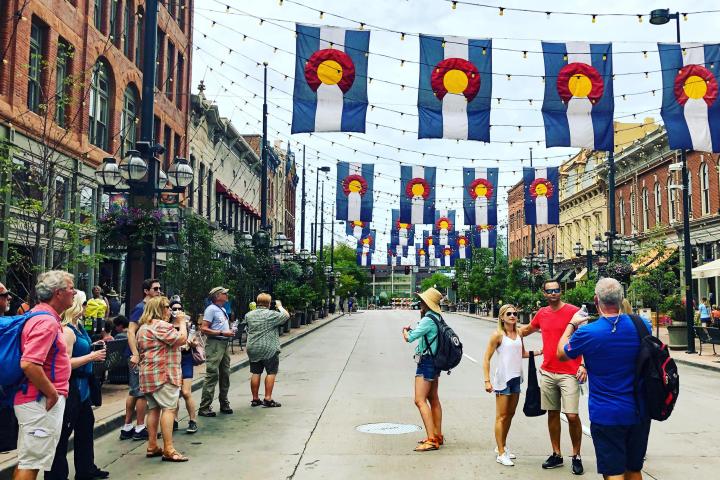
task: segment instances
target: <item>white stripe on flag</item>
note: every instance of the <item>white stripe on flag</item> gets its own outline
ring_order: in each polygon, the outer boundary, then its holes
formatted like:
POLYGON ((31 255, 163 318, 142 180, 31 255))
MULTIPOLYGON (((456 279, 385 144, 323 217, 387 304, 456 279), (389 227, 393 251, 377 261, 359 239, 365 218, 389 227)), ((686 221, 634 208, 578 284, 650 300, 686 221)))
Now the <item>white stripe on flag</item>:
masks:
POLYGON ((350 192, 347 199, 348 203, 347 210, 347 221, 361 220, 361 195, 357 192, 350 192))
MULTIPOLYGON (((547 197, 543 196, 537 196, 535 200, 536 220, 536 224, 548 224, 548 202, 547 197)), ((547 168, 540 167, 535 169, 535 178, 541 178, 547 180, 548 175, 547 168)), ((556 191, 554 194, 558 194, 556 191)))
MULTIPOLYGON (((442 103, 443 138, 458 139, 467 140, 468 134, 467 100, 463 94, 453 94, 448 92, 443 98, 442 103)), ((444 59, 453 58, 461 58, 469 61, 469 55, 468 38, 449 36, 444 38, 445 43, 444 54, 444 59)))
MULTIPOLYGON (((487 197, 476 197, 474 206, 475 212, 475 225, 484 225, 488 224, 488 206, 487 197)), ((475 179, 482 178, 488 179, 487 168, 485 167, 475 167, 475 179)))
MULTIPOLYGON (((712 143, 709 125, 707 104, 703 98, 688 98, 683 110, 694 150, 705 151, 712 151, 712 143)), ((682 56, 684 66, 696 64, 704 66, 705 62, 703 45, 699 43, 681 43, 680 47, 686 49, 682 56)))
MULTIPOLYGON (((410 223, 415 224, 424 224, 424 208, 425 200, 423 197, 417 198, 413 197, 411 203, 411 219, 410 223)), ((421 166, 412 166, 412 178, 424 178, 424 168, 421 166)))
MULTIPOLYGON (((592 111, 592 104, 587 97, 576 98, 572 97, 569 101, 567 107, 567 114, 570 137, 570 146, 576 147, 594 149, 594 132, 591 113, 592 111)), ((590 46, 588 42, 567 42, 566 47, 568 60, 568 64, 576 62, 592 65, 590 51, 590 46)))
POLYGON ((488 230, 484 230, 480 232, 480 244, 481 248, 489 248, 489 232, 488 230))
MULTIPOLYGON (((321 132, 340 131, 341 127, 344 95, 342 91, 337 84, 333 85, 328 85, 322 82, 316 91, 317 101, 315 116, 315 131, 321 132)), ((344 51, 345 37, 345 29, 334 27, 320 27, 320 33, 319 50, 332 48, 337 50, 344 51)))

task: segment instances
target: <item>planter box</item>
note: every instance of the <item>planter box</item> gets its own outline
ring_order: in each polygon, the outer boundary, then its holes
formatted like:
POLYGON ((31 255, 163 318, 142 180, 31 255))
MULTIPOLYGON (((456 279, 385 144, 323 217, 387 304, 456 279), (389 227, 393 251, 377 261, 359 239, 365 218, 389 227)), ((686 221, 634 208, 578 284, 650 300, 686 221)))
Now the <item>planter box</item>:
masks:
POLYGON ((292 314, 290 318, 291 322, 291 327, 293 328, 297 328, 300 326, 301 318, 301 312, 297 312, 293 314, 292 314))
POLYGON ((289 332, 291 328, 291 318, 288 318, 288 319, 284 325, 284 333, 289 333, 289 332))
POLYGON ((471 303, 470 305, 469 303, 469 313, 471 314, 475 314, 477 310, 477 306, 475 303, 471 303))
POLYGON ((687 328, 686 324, 677 324, 675 325, 668 325, 667 328, 669 336, 668 348, 672 349, 676 349, 678 350, 687 348, 687 328))
POLYGON ((520 323, 523 324, 529 324, 530 322, 530 314, 526 312, 520 312, 520 323))

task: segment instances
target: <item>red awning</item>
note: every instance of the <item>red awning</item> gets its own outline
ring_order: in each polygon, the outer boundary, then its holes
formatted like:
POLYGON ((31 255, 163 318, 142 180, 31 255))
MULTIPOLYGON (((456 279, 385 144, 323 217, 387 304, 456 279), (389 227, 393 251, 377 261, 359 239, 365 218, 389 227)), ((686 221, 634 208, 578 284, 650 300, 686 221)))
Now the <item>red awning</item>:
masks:
POLYGON ((216 179, 216 191, 217 193, 226 194, 228 191, 228 189, 220 180, 216 179))

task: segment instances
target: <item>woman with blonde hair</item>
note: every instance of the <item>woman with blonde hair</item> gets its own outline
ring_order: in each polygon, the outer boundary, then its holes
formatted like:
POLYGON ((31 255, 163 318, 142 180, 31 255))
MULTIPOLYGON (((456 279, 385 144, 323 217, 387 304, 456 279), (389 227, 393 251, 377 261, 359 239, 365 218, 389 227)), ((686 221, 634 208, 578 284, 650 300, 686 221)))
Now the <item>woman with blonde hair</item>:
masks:
MULTIPOLYGON (((517 330, 518 311, 514 305, 506 304, 499 309, 497 330, 491 336, 485 354, 483 365, 485 384, 485 389, 488 393, 495 392, 496 396, 496 406, 495 435, 497 446, 495 450, 497 454, 496 461, 505 466, 513 466, 515 455, 508 451, 506 444, 509 429, 519 401, 522 379, 522 358, 528 358, 529 354, 525 350, 522 339, 517 330), (498 354, 497 365, 491 382, 490 371, 490 361, 496 350, 498 354)), ((535 355, 543 354, 541 349, 535 355)))
POLYGON ((89 378, 93 374, 92 361, 105 361, 106 353, 103 341, 93 344, 82 324, 84 296, 76 295, 71 307, 64 311, 62 315, 63 334, 72 368, 69 393, 64 413, 62 430, 51 469, 45 472, 45 479, 67 479, 69 475, 67 456, 69 436, 74 432, 73 442, 74 446, 73 455, 76 479, 108 478, 109 472, 100 470, 94 463, 93 430, 94 426, 94 417, 90 395, 89 378))
POLYGON ((189 459, 173 448, 173 424, 182 384, 181 365, 181 347, 187 342, 187 329, 184 317, 177 316, 174 323, 169 323, 171 317, 169 299, 164 296, 156 296, 146 302, 137 333, 138 350, 140 355, 139 371, 140 387, 147 401, 148 415, 147 425, 148 433, 148 445, 146 454, 148 458, 162 456, 162 461, 177 462, 184 462, 189 459), (158 425, 162 431, 163 449, 157 443, 158 425))

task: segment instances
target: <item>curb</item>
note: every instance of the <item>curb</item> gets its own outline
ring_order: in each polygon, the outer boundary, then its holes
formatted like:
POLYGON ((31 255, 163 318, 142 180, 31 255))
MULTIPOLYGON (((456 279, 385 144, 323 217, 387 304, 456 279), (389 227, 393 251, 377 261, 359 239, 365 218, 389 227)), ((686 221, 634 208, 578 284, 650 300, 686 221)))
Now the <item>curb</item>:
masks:
MULTIPOLYGON (((93 429, 93 438, 97 438, 113 431, 123 425, 125 413, 124 408, 116 414, 114 414, 101 421, 96 423, 93 429)), ((334 317, 321 324, 302 332, 291 338, 286 338, 284 342, 281 336, 280 347, 285 347, 325 326, 346 315, 344 312, 334 317)), ((0 480, 10 479, 16 465, 16 461, 0 467, 0 480)), ((232 374, 249 365, 249 361, 247 358, 230 366, 230 373, 232 374)), ((192 389, 193 392, 201 389, 204 382, 204 377, 193 380, 192 389)), ((69 442, 69 447, 68 452, 73 451, 73 442, 69 442)))

